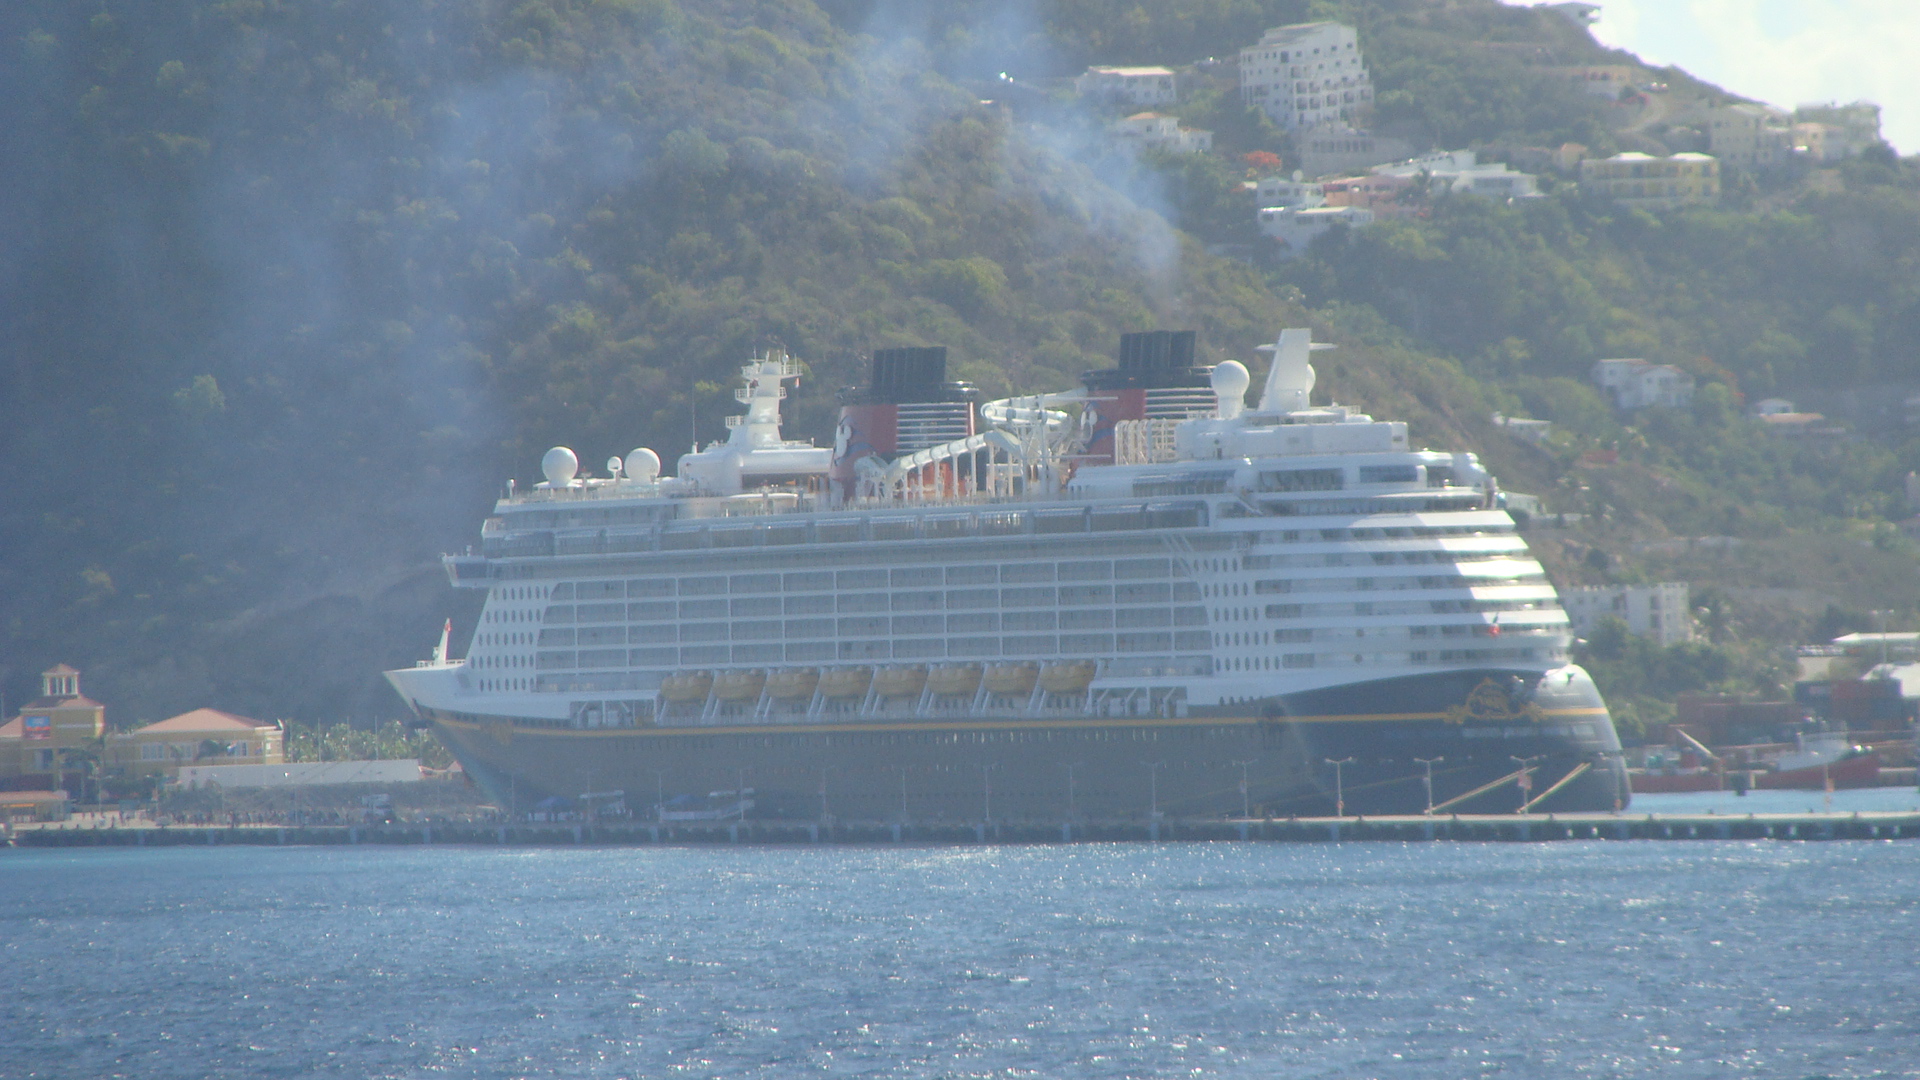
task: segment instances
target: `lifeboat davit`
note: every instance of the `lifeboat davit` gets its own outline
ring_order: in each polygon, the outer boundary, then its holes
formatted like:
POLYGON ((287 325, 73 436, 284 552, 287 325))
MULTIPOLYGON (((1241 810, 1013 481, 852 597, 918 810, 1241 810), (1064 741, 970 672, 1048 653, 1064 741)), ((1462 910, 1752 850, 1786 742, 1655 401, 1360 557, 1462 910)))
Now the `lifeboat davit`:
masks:
POLYGON ((924 666, 916 665, 884 668, 874 674, 874 692, 881 697, 917 696, 927 683, 927 672, 924 666))
POLYGON ((674 673, 662 679, 661 693, 667 702, 681 703, 705 700, 714 685, 713 674, 704 671, 674 673))
POLYGON ((758 700, 766 682, 765 672, 758 669, 724 672, 714 679, 712 689, 713 696, 720 701, 734 703, 758 700))
POLYGON ((843 699, 860 698, 866 695, 873 673, 869 666, 826 671, 819 677, 818 690, 824 696, 831 699, 843 699))
POLYGON ((1080 693, 1087 690, 1097 672, 1097 665, 1090 660, 1047 665, 1039 674, 1039 684, 1047 693, 1058 694, 1080 693))
POLYGON ((1039 665, 1029 663, 992 664, 985 669, 984 680, 989 693, 1008 695, 1026 695, 1032 692, 1037 682, 1039 674, 1039 665))
POLYGON ((933 668, 927 675, 926 686, 935 695, 972 695, 977 691, 982 679, 982 669, 976 665, 950 665, 933 668))
POLYGON ((811 668, 777 670, 768 676, 765 686, 766 694, 777 700, 791 700, 811 698, 820 682, 820 675, 817 669, 811 668))

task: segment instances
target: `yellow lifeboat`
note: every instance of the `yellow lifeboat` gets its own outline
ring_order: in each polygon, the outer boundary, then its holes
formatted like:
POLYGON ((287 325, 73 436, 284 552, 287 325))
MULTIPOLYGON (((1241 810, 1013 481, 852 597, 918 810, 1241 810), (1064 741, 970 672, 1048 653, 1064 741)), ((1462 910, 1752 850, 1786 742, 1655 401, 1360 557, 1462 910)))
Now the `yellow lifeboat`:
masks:
POLYGON ((713 695, 720 701, 734 703, 758 700, 766 681, 765 671, 757 669, 724 672, 714 679, 712 686, 713 695))
POLYGON ((661 692, 666 701, 676 703, 703 701, 712 689, 714 680, 710 671, 676 672, 662 679, 661 692))
POLYGON ((927 670, 921 665, 908 665, 882 669, 874 674, 874 690, 880 697, 917 696, 925 686, 927 679, 927 670))
POLYGON ((874 671, 868 666, 825 671, 819 676, 818 689, 823 696, 832 699, 862 698, 866 695, 874 671))
POLYGON ((936 695, 972 695, 979 687, 982 677, 982 671, 978 665, 951 665, 932 668, 927 675, 926 687, 936 695))
POLYGON ((1047 693, 1062 694, 1085 692, 1097 672, 1097 665, 1091 661, 1079 661, 1048 665, 1039 673, 1039 684, 1047 693))
POLYGON ((1038 666, 1030 663, 993 664, 985 669, 984 678, 988 691, 996 694, 1017 695, 1030 694, 1036 685, 1039 673, 1038 666))
POLYGON ((767 677, 765 689, 768 695, 777 700, 793 700, 811 697, 820 681, 818 669, 810 668, 776 670, 767 677))

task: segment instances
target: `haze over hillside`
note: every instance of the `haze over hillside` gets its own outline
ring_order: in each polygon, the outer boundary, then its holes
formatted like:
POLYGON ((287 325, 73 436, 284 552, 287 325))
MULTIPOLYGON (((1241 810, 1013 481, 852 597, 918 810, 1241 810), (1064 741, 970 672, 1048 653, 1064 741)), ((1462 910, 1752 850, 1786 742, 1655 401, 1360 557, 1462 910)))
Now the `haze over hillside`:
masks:
POLYGON ((1830 543, 1843 604, 1914 607, 1910 551, 1888 531, 1920 451, 1906 434, 1819 448, 1783 447, 1743 428, 1736 396, 1920 380, 1911 343, 1920 339, 1920 208, 1912 165, 1878 158, 1849 166, 1818 191, 1755 179, 1719 211, 1623 214, 1564 189, 1526 206, 1443 199, 1430 218, 1361 232, 1284 268, 1206 251, 1251 230, 1242 153, 1291 147, 1203 78, 1180 109, 1218 130, 1217 153, 1183 162, 1116 152, 1096 116, 1058 95, 1015 114, 981 104, 1003 71, 1038 86, 1095 62, 1188 62, 1233 54, 1268 26, 1329 15, 1358 24, 1382 93, 1380 123, 1429 145, 1631 145, 1593 104, 1554 90, 1520 55, 1540 47, 1576 60, 1610 55, 1564 19, 1478 0, 1196 0, 1145 7, 1101 2, 923 4, 613 0, 104 3, 90 8, 39 0, 0 13, 9 207, 0 219, 5 503, 0 509, 0 683, 16 703, 50 663, 72 661, 121 723, 206 704, 262 717, 373 718, 399 709, 376 673, 422 655, 449 614, 465 637, 473 605, 445 586, 436 555, 467 546, 505 477, 533 478, 540 449, 565 442, 590 463, 647 444, 666 456, 720 432, 737 366, 753 349, 781 343, 812 368, 789 408, 790 433, 828 438, 834 399, 873 346, 944 343, 959 374, 993 390, 1057 387, 1109 359, 1121 331, 1194 326, 1209 360, 1243 357, 1281 325, 1308 322, 1344 346, 1327 368, 1334 393, 1413 422, 1417 441, 1480 447, 1515 488, 1537 490, 1616 529, 1571 537, 1557 567, 1566 575, 1640 572, 1619 561, 1644 536, 1730 534, 1765 543, 1830 543), (1711 386, 1699 411, 1626 426, 1578 382, 1593 359, 1621 354, 1689 364, 1711 386), (1567 436, 1550 454, 1522 446, 1488 426, 1494 409, 1555 419, 1567 436), (1628 466, 1603 478, 1576 471, 1581 453, 1620 446, 1628 466))

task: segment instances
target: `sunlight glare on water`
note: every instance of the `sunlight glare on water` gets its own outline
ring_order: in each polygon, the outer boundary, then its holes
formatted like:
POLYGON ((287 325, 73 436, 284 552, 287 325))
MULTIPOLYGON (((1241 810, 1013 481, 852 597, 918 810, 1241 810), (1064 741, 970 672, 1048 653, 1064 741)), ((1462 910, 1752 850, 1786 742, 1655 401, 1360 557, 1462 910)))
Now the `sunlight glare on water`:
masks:
POLYGON ((10 1077, 987 1077, 1916 1076, 1920 1028, 1915 936, 1920 843, 1567 842, 1548 844, 1094 844, 1065 847, 740 849, 168 849, 10 852, 0 856, 0 958, 14 988, 0 1009, 0 1073, 10 1077))

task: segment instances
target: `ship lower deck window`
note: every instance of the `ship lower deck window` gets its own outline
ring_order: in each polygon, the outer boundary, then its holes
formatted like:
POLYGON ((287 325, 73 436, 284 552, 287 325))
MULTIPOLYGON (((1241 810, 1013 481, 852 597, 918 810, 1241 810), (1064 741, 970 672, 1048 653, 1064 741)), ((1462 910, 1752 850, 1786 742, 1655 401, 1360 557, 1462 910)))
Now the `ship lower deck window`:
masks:
POLYGON ((1276 470, 1262 471, 1259 475, 1260 491, 1269 492, 1324 491, 1339 490, 1343 488, 1344 470, 1336 468, 1276 470))
POLYGON ((1363 484, 1398 483, 1414 483, 1418 481, 1418 466, 1406 464, 1404 465, 1364 465, 1359 467, 1359 482, 1363 484))

